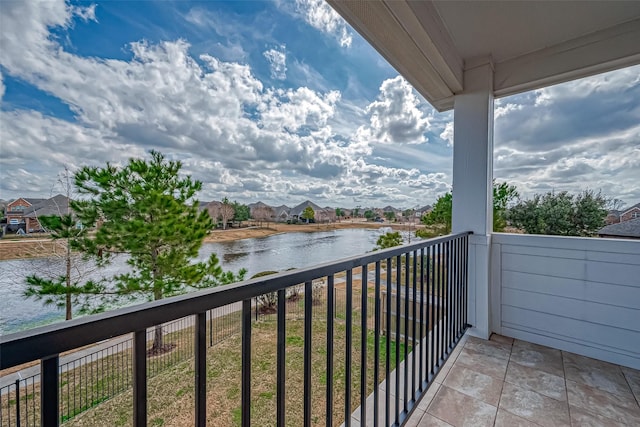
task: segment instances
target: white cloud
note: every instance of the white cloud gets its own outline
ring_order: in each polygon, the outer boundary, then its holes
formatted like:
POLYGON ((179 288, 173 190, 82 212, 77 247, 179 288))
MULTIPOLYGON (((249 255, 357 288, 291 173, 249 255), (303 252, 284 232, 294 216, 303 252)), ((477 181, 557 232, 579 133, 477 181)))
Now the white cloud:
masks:
POLYGON ((439 134, 440 138, 446 141, 448 146, 453 146, 454 142, 454 123, 451 121, 446 123, 444 130, 439 134))
MULTIPOLYGON (((316 91, 306 87, 279 89, 266 87, 253 73, 249 65, 223 61, 211 55, 191 56, 188 41, 180 40, 156 43, 132 42, 128 47, 133 55, 130 60, 103 59, 80 56, 66 51, 50 33, 52 28, 72 29, 74 12, 61 3, 45 2, 47 13, 30 3, 10 3, 7 12, 16 22, 0 28, 0 38, 3 48, 0 64, 8 75, 17 77, 48 93, 70 107, 75 116, 74 123, 32 111, 0 111, 0 123, 3 130, 2 191, 23 192, 15 166, 19 164, 41 178, 29 186, 29 191, 38 194, 47 193, 51 181, 63 166, 98 165, 108 161, 120 163, 132 156, 141 157, 150 149, 159 149, 169 157, 182 160, 186 171, 204 182, 203 199, 227 196, 246 201, 288 202, 290 196, 306 194, 331 203, 357 196, 362 203, 380 196, 386 201, 404 201, 407 197, 399 187, 417 185, 419 170, 381 166, 364 159, 372 153, 370 142, 355 137, 359 122, 345 123, 343 115, 360 120, 367 119, 363 111, 355 115, 353 106, 342 102, 340 92, 333 90, 316 91)), ((382 86, 379 100, 367 109, 377 134, 387 139, 399 131, 409 143, 422 135, 406 139, 407 129, 426 124, 427 120, 418 110, 418 101, 406 82, 397 79, 382 86), (383 119, 384 110, 397 111, 393 118, 383 119)), ((428 198, 432 188, 427 186, 410 196, 428 198)))
POLYGON ((342 47, 350 47, 352 43, 352 35, 345 22, 339 14, 333 10, 325 0, 296 0, 296 4, 297 10, 311 26, 319 30, 332 35, 336 37, 342 47))
POLYGON ((0 102, 1 102, 4 96, 6 88, 4 84, 2 72, 0 70, 0 102))
POLYGON ((286 79, 287 66, 286 65, 286 57, 285 46, 281 45, 278 49, 270 49, 262 53, 269 63, 271 76, 273 79, 284 80, 286 79))
POLYGON ((413 87, 402 76, 391 79, 385 80, 380 87, 380 93, 377 100, 371 103, 365 110, 369 115, 370 122, 368 127, 363 126, 358 131, 359 139, 370 140, 382 143, 407 144, 419 144, 427 142, 425 134, 429 129, 430 125, 429 119, 421 108, 421 103, 413 87))

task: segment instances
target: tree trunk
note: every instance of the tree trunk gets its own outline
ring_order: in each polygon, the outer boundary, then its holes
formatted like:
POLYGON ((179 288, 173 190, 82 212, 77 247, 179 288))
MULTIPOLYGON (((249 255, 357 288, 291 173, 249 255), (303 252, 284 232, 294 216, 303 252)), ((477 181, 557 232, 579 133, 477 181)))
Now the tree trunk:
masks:
POLYGON ((154 339, 153 343, 152 350, 156 351, 157 350, 162 350, 164 347, 163 336, 162 325, 157 325, 155 326, 154 335, 154 339))
MULTIPOLYGON (((153 273, 154 300, 159 300, 163 298, 163 294, 162 289, 157 286, 158 272, 158 267, 156 261, 157 261, 158 253, 157 249, 153 249, 152 254, 153 266, 154 264, 152 275, 153 273)), ((164 348, 162 325, 156 325, 154 332, 154 339, 152 347, 152 350, 157 351, 162 351, 164 348)))

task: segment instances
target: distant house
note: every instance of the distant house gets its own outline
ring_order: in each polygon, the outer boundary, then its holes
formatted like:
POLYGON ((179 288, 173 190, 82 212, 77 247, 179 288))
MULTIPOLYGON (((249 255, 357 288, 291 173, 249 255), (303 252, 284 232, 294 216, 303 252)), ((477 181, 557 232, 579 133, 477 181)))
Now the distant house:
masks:
POLYGON ((281 205, 273 208, 274 209, 276 221, 283 222, 285 222, 291 218, 290 215, 291 208, 285 205, 281 205))
POLYGON ((307 207, 311 207, 316 215, 317 217, 319 213, 324 213, 325 210, 316 204, 308 200, 294 207, 289 211, 289 215, 291 219, 301 219, 302 214, 307 207))
POLYGON ((7 224, 14 225, 18 225, 25 224, 25 220, 24 215, 25 211, 29 209, 33 206, 44 201, 46 199, 34 198, 18 198, 8 203, 6 209, 5 215, 7 219, 7 224))
POLYGON ((25 231, 28 233, 40 231, 43 229, 38 219, 39 217, 48 216, 62 216, 67 214, 71 211, 69 205, 70 199, 63 195, 60 194, 35 204, 24 210, 23 215, 25 223, 25 231))
POLYGON ((617 210, 610 210, 607 215, 605 219, 605 222, 607 225, 612 224, 619 223, 620 221, 620 217, 621 211, 617 210))
POLYGON ((605 226, 598 231, 599 237, 606 238, 640 239, 640 217, 605 226))
POLYGON ((627 221, 640 218, 640 203, 637 204, 623 211, 620 215, 620 222, 624 222, 627 221))

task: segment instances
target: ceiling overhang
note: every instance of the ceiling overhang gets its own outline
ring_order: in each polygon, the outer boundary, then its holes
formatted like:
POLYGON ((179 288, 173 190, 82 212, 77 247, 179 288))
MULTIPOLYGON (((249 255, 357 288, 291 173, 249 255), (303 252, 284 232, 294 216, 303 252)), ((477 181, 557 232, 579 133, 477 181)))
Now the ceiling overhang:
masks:
POLYGON ((385 0, 326 0, 357 31, 439 111, 451 110, 455 95, 464 92, 464 70, 473 67, 479 58, 492 58, 494 69, 494 95, 500 97, 592 75, 640 63, 640 2, 600 2, 596 1, 554 2, 531 1, 513 2, 476 1, 472 2, 385 0))

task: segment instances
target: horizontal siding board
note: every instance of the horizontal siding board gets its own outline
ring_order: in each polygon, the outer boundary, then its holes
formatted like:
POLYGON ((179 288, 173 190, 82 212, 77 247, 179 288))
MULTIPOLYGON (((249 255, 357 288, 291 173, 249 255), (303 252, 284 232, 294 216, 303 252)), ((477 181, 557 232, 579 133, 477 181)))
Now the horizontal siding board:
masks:
POLYGON ((513 328, 549 336, 553 336, 559 339, 566 339, 573 342, 581 341, 587 345, 595 345, 603 348, 608 347, 615 351, 622 351, 640 358, 640 333, 608 326, 589 323, 581 321, 511 306, 503 305, 502 319, 503 327, 513 328))
MULTIPOLYGON (((504 305, 520 308, 560 317, 628 330, 640 333, 640 310, 636 309, 619 307, 576 299, 513 289, 504 288, 502 294, 502 301, 504 305)), ((584 325, 589 329, 593 325, 584 325)))
POLYGON ((503 288, 508 288, 579 299, 590 302, 599 302, 610 305, 640 309, 640 286, 626 286, 607 283, 591 282, 582 280, 545 276, 535 274, 509 271, 502 271, 503 288))
POLYGON ((492 285, 500 287, 500 305, 493 310, 499 310, 500 330, 505 335, 640 369, 640 241, 588 238, 498 234, 493 234, 492 241, 498 251, 493 254, 500 257, 500 280, 492 285))
POLYGON ((640 265, 640 254, 636 253, 615 253, 587 250, 563 249, 555 248, 519 245, 502 245, 502 253, 542 256, 547 257, 558 258, 577 259, 610 263, 640 265))
POLYGON ((575 237, 552 236, 494 233, 492 236, 492 242, 504 245, 517 245, 546 248, 567 249, 581 251, 586 251, 603 252, 615 254, 640 254, 640 240, 591 238, 575 237))
POLYGON ((545 275, 549 276, 592 281, 597 282, 634 286, 640 284, 640 265, 622 264, 616 264, 601 262, 571 259, 506 253, 502 253, 502 266, 503 270, 545 275))

